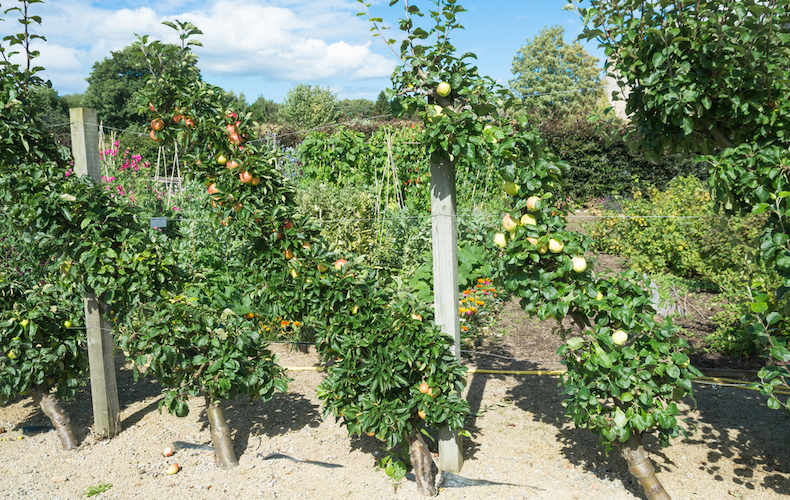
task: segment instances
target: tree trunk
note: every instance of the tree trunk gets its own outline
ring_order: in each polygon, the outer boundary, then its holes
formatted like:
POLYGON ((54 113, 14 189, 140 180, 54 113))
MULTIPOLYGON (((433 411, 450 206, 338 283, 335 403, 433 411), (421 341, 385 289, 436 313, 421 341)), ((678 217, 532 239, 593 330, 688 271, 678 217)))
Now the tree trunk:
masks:
POLYGON ((217 465, 224 469, 230 469, 238 466, 238 461, 233 450, 233 444, 230 429, 225 419, 224 414, 218 402, 212 401, 208 395, 204 394, 206 404, 206 408, 217 465))
POLYGON ((43 412, 47 415, 61 440, 62 445, 64 450, 72 450, 78 447, 78 441, 74 433, 68 416, 65 411, 61 408, 57 399, 54 394, 37 389, 31 389, 30 393, 34 400, 41 408, 43 412))
POLYGON ((438 470, 434 462, 430 451, 421 436, 419 429, 415 428, 408 437, 409 449, 409 454, 418 489, 424 496, 434 496, 438 494, 438 490, 436 486, 436 478, 438 470))
POLYGON ((648 500, 671 500, 670 495, 666 492, 656 476, 653 465, 642 445, 642 438, 641 434, 632 434, 626 443, 621 446, 621 453, 628 463, 630 473, 637 478, 648 500))

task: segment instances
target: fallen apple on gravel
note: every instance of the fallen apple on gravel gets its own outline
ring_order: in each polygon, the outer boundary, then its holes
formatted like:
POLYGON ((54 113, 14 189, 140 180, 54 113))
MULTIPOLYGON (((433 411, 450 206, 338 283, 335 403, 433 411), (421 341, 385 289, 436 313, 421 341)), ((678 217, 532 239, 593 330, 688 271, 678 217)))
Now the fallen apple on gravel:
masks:
POLYGON ((166 471, 166 474, 171 475, 178 473, 180 469, 178 464, 176 463, 171 464, 166 471))
POLYGON ((164 448, 163 452, 163 456, 168 457, 173 455, 174 451, 173 447, 172 446, 168 446, 164 448))

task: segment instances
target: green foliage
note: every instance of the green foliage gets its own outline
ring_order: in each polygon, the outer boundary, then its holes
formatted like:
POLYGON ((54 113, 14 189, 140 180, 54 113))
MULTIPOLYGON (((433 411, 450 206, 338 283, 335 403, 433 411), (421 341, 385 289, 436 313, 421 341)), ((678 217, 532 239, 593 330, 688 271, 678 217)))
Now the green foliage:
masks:
POLYGON ((104 484, 100 484, 96 486, 89 487, 88 491, 85 496, 89 497, 103 493, 109 490, 113 485, 105 482, 104 484))
POLYGON ((712 153, 714 149, 755 140, 779 139, 786 142, 790 111, 790 103, 781 98, 787 91, 787 61, 790 56, 790 39, 784 31, 790 17, 785 0, 767 4, 756 0, 709 0, 681 3, 642 1, 636 7, 626 0, 610 1, 592 0, 590 9, 578 8, 586 27, 581 37, 588 40, 598 38, 606 50, 610 69, 619 73, 616 77, 622 84, 630 86, 626 111, 631 117, 630 137, 656 159, 668 148, 712 153), (670 91, 655 92, 659 88, 670 91))
POLYGON ((565 32, 564 26, 557 25, 545 28, 518 51, 513 61, 512 70, 514 77, 509 83, 514 94, 524 99, 524 109, 540 121, 550 118, 556 118, 579 114, 588 115, 593 111, 602 94, 599 61, 584 50, 577 40, 568 45, 563 39, 565 32))
POLYGON ((790 379, 786 362, 790 359, 784 338, 776 336, 788 311, 787 298, 790 287, 790 250, 788 246, 787 198, 788 194, 787 147, 790 140, 790 104, 783 97, 788 91, 790 43, 786 28, 790 20, 788 0, 767 3, 754 0, 703 1, 676 4, 667 2, 640 2, 637 9, 626 0, 613 2, 593 0, 591 9, 577 8, 586 25, 582 38, 598 38, 610 57, 610 68, 618 73, 622 85, 631 86, 626 108, 632 119, 629 137, 634 144, 655 159, 669 148, 704 153, 700 160, 712 164, 711 185, 717 207, 727 214, 740 213, 765 214, 766 221, 758 246, 760 259, 780 277, 775 291, 757 291, 746 285, 743 292, 749 299, 751 312, 741 318, 742 323, 762 344, 774 366, 762 371, 764 393, 771 396, 768 401, 771 407, 789 407, 773 396, 773 383, 790 379))
POLYGON ((392 297, 382 286, 372 286, 374 277, 369 274, 328 281, 328 303, 325 307, 328 317, 326 331, 319 336, 318 346, 322 361, 336 360, 318 390, 326 414, 331 414, 342 421, 351 434, 370 433, 385 443, 400 462, 409 460, 404 446, 406 437, 422 423, 418 411, 425 412, 425 424, 445 425, 454 430, 462 429, 470 405, 461 397, 465 384, 465 370, 450 353, 452 338, 442 333, 432 320, 432 310, 407 296, 392 297), (433 388, 432 395, 422 394, 418 387, 423 381, 433 388))
POLYGON ((373 116, 373 108, 375 104, 374 102, 363 98, 358 99, 343 99, 338 102, 339 114, 339 119, 344 120, 348 120, 373 116))
POLYGON ((35 107, 40 110, 40 117, 42 121, 49 125, 61 124, 69 122, 69 106, 63 97, 60 97, 56 91, 48 87, 35 87, 32 91, 32 99, 35 107))
POLYGON ((29 24, 41 22, 37 17, 25 15, 27 3, 23 3, 25 12, 15 6, 5 12, 19 11, 25 32, 3 38, 11 47, 20 49, 27 65, 12 64, 7 60, 15 53, 0 45, 0 135, 0 211, 4 213, 1 242, 5 264, 0 268, 0 354, 0 405, 31 389, 47 391, 55 388, 60 397, 71 398, 86 377, 88 364, 81 331, 66 326, 66 319, 75 325, 83 304, 73 295, 80 285, 57 270, 60 264, 67 271, 70 264, 63 262, 62 235, 58 222, 73 215, 69 209, 73 196, 65 192, 64 185, 72 182, 64 176, 68 155, 46 132, 34 102, 39 88, 47 87, 36 74, 41 69, 30 65, 38 53, 29 49, 31 41, 42 37, 28 34, 29 24))
POLYGON ((503 226, 510 236, 499 233, 498 238, 503 244, 496 274, 505 291, 519 298, 524 310, 542 319, 555 318, 563 340, 574 333, 558 351, 569 368, 561 383, 565 386, 567 415, 580 427, 586 427, 599 436, 607 450, 618 441, 623 442, 633 434, 656 433, 662 445, 667 445, 670 438, 681 433, 676 405, 667 399, 675 391, 690 391, 692 378, 700 373, 688 365, 687 347, 670 322, 659 326, 653 318, 656 312, 650 302, 649 283, 641 281, 634 270, 612 277, 592 273, 593 263, 584 262, 583 271, 574 270, 574 259, 583 258, 592 243, 589 237, 567 231, 562 200, 557 200, 553 193, 560 193, 568 165, 546 151, 537 137, 524 134, 517 144, 520 155, 503 166, 502 178, 518 187, 511 199, 510 218, 518 222, 511 228, 503 226), (612 332, 623 329, 631 340, 624 347, 613 343, 612 332), (566 316, 574 322, 567 330, 561 325, 566 316), (644 364, 657 366, 639 369, 644 364))
POLYGON ((372 110, 372 114, 375 116, 389 115, 391 112, 391 106, 385 91, 381 91, 378 96, 373 106, 372 110))
POLYGON ((647 161, 642 154, 631 149, 622 139, 622 127, 619 123, 598 122, 578 117, 566 116, 561 118, 543 120, 539 126, 539 130, 549 149, 571 165, 566 178, 565 191, 567 197, 578 202, 612 195, 629 196, 636 190, 649 186, 664 190, 671 180, 679 175, 693 175, 703 180, 708 178, 707 166, 680 155, 666 155, 658 162, 647 161))
POLYGON ((340 107, 336 97, 329 88, 323 88, 318 85, 312 86, 303 82, 288 90, 285 100, 280 107, 280 116, 298 129, 305 130, 336 122, 340 116, 340 107))
MULTIPOLYGON (((681 408, 680 399, 692 390, 691 379, 702 375, 699 371, 688 365, 689 346, 678 335, 679 328, 668 323, 654 326, 651 320, 644 323, 645 333, 632 330, 625 345, 616 345, 612 338, 614 330, 599 319, 593 329, 584 336, 569 338, 557 352, 565 358, 568 369, 564 377, 564 393, 570 397, 562 403, 578 427, 585 427, 598 434, 608 452, 614 443, 623 443, 633 434, 654 433, 662 446, 669 446, 669 440, 687 432, 676 423, 681 408)), ((629 305, 644 305, 632 301, 629 305)))
POLYGON ((239 394, 246 394, 252 399, 270 400, 275 389, 283 392, 288 388, 284 369, 276 364, 275 356, 265 348, 258 330, 253 323, 225 306, 224 299, 230 294, 228 289, 213 290, 208 282, 204 287, 185 290, 187 295, 171 295, 136 309, 133 318, 137 331, 120 335, 119 346, 138 368, 134 370, 135 378, 140 370, 155 378, 168 389, 159 406, 182 418, 188 414, 187 397, 207 395, 213 401, 222 399, 235 400, 239 394))
POLYGON ((346 186, 315 182, 301 184, 296 200, 300 213, 315 218, 321 225, 321 235, 326 242, 341 252, 369 255, 376 253, 377 240, 375 212, 376 202, 375 193, 368 187, 354 184, 346 186))
POLYGON ((69 289, 49 283, 42 285, 35 285, 19 294, 3 297, 0 303, 4 306, 0 312, 0 405, 5 404, 19 394, 24 394, 33 389, 57 388, 57 398, 72 399, 77 390, 85 381, 88 370, 88 359, 84 329, 78 327, 82 319, 81 301, 77 300, 69 289))
POLYGON ((251 117, 253 121, 261 123, 276 123, 279 119, 279 115, 280 105, 272 100, 259 96, 249 107, 248 111, 251 113, 251 117))
POLYGON ((320 131, 309 132, 298 148, 298 153, 302 163, 302 172, 304 177, 321 182, 331 181, 340 186, 356 184, 373 185, 373 170, 369 155, 369 148, 362 133, 350 131, 341 127, 330 134, 320 131))
POLYGON ((668 272, 681 276, 711 275, 714 266, 736 267, 745 251, 742 241, 740 251, 726 252, 735 240, 735 236, 721 231, 727 224, 714 214, 710 194, 697 177, 678 177, 671 181, 666 192, 653 188, 644 194, 637 190, 632 200, 624 200, 619 205, 619 210, 593 210, 593 214, 605 216, 596 222, 592 232, 598 250, 628 257, 632 268, 651 274, 668 272))
POLYGON ((111 52, 111 56, 94 63, 91 73, 87 78, 88 87, 81 100, 80 105, 84 107, 96 108, 97 112, 97 118, 106 126, 122 129, 127 129, 132 125, 141 125, 145 120, 144 114, 137 110, 136 94, 144 85, 149 74, 146 59, 141 55, 136 53, 132 46, 127 46, 120 50, 111 52))

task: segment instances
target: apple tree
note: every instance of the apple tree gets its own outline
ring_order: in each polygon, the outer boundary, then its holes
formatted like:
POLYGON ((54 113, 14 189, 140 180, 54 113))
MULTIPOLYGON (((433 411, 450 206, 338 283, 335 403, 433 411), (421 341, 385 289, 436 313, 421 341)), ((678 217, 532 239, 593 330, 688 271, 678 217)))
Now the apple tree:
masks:
MULTIPOLYGON (((559 351, 569 369, 562 381, 569 415, 577 425, 598 434, 607 449, 618 445, 650 498, 666 498, 641 443, 644 433, 658 433, 663 444, 683 432, 678 422, 679 409, 674 399, 691 389, 691 378, 700 373, 688 364, 686 346, 671 323, 657 324, 645 284, 633 273, 606 279, 593 274, 584 256, 589 243, 584 236, 565 229, 566 207, 562 204, 562 177, 570 167, 548 151, 544 142, 529 125, 527 118, 517 113, 523 102, 490 78, 481 77, 469 61, 475 57, 470 52, 457 57, 448 37, 452 30, 460 28, 456 15, 465 10, 453 0, 436 0, 436 9, 428 11, 433 25, 424 29, 416 24, 424 14, 416 5, 405 4, 405 17, 398 22, 404 35, 398 54, 403 64, 394 72, 392 95, 395 108, 403 113, 418 114, 425 122, 424 144, 432 155, 447 157, 456 164, 494 162, 498 165, 511 201, 511 212, 503 218, 504 233, 496 234, 495 243, 500 247, 499 278, 507 291, 520 298, 526 312, 544 319, 552 317, 561 322, 567 315, 577 326, 578 332, 570 337, 571 330, 559 329, 566 342, 559 351)), ((370 18, 378 35, 384 36, 380 18, 370 18)), ((386 42, 393 48, 397 41, 390 39, 386 42)))
POLYGON ((499 276, 506 291, 518 297, 525 311, 542 319, 555 319, 558 323, 558 332, 565 342, 558 350, 568 370, 561 380, 564 387, 566 414, 576 425, 597 434, 607 451, 616 446, 628 463, 629 470, 640 483, 649 499, 669 498, 656 476, 651 462, 642 444, 644 435, 655 434, 661 446, 668 446, 671 439, 686 433, 677 420, 682 406, 680 399, 692 391, 692 379, 702 374, 689 363, 689 346, 668 318, 663 323, 655 320, 656 311, 650 300, 649 280, 632 271, 610 276, 596 273, 585 257, 591 243, 588 237, 568 230, 566 224, 567 212, 556 199, 563 190, 562 180, 569 167, 541 148, 540 140, 533 138, 533 142, 519 145, 520 156, 504 161, 503 174, 510 196, 511 210, 503 219, 503 232, 498 235, 497 244, 501 249, 499 276))
MULTIPOLYGON (((31 65, 38 52, 30 50, 31 41, 40 37, 29 33, 28 27, 41 19, 28 13, 28 6, 37 2, 20 1, 20 5, 5 12, 19 12, 24 32, 3 38, 9 47, 0 44, 0 103, 0 204, 7 219, 18 233, 11 239, 22 246, 15 251, 35 256, 40 262, 33 270, 34 282, 12 275, 3 276, 3 297, 0 301, 0 350, 3 354, 0 364, 0 401, 5 402, 18 395, 31 394, 52 421, 66 450, 77 447, 77 439, 57 399, 72 397, 87 375, 88 366, 84 330, 79 328, 84 290, 91 288, 105 294, 118 304, 120 313, 142 295, 152 295, 172 273, 161 259, 153 266, 135 264, 135 273, 130 273, 131 259, 118 260, 119 253, 145 247, 146 235, 140 228, 133 209, 114 206, 111 195, 88 179, 68 175, 69 155, 45 130, 31 95, 35 88, 47 85, 36 74, 42 69, 31 65), (14 49, 20 50, 25 65, 13 64, 9 61, 14 49), (137 275, 142 279, 136 285, 132 283, 137 275)), ((148 244, 150 254, 156 255, 156 248, 148 244)))
POLYGON ((790 104, 784 97, 788 91, 790 44, 790 2, 785 0, 703 1, 692 2, 592 0, 589 8, 580 7, 581 2, 570 2, 567 7, 576 10, 587 26, 580 37, 598 40, 608 55, 608 68, 627 89, 626 110, 630 117, 628 137, 632 145, 654 159, 666 152, 678 150, 699 154, 697 160, 710 165, 710 188, 722 214, 763 214, 765 222, 761 235, 754 243, 759 258, 777 274, 779 283, 775 288, 758 282, 744 283, 743 292, 749 303, 748 312, 741 317, 742 326, 764 346, 770 363, 760 371, 761 387, 770 407, 788 409, 788 401, 781 401, 772 388, 790 380, 790 353, 782 326, 790 311, 790 170, 787 150, 790 139, 790 104))

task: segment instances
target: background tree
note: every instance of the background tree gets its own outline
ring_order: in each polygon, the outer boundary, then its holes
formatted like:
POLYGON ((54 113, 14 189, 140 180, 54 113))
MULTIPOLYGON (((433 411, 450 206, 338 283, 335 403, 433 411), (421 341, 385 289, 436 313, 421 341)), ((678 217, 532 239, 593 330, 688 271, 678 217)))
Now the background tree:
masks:
POLYGON ((340 109, 340 117, 345 120, 372 116, 372 110, 375 103, 368 99, 361 98, 359 99, 344 99, 339 101, 338 105, 340 109))
POLYGON ((50 125, 64 123, 68 123, 69 119, 69 107, 67 101, 58 95, 57 91, 49 87, 43 86, 41 87, 34 87, 32 90, 32 100, 34 105, 39 111, 39 116, 42 121, 50 125))
POLYGON ((80 107, 82 102, 83 94, 67 94, 59 97, 67 104, 68 108, 80 107))
POLYGON ((388 115, 391 113, 391 108, 390 103, 384 91, 381 91, 378 96, 376 101, 373 106, 372 110, 373 116, 388 115))
POLYGON ((267 99, 261 95, 249 106, 248 111, 252 114, 251 119, 254 121, 261 123, 272 123, 277 122, 279 118, 280 104, 271 99, 267 99))
POLYGON ((281 116, 292 125, 302 130, 313 128, 330 123, 336 122, 341 115, 340 107, 337 99, 330 89, 303 83, 301 83, 289 90, 281 108, 281 116))
POLYGON ((578 42, 567 44, 563 39, 565 29, 558 25, 544 29, 518 51, 513 63, 512 72, 515 76, 509 83, 511 89, 517 96, 525 98, 524 108, 533 112, 541 119, 552 116, 572 114, 589 113, 595 106, 602 93, 600 78, 601 69, 598 65, 599 60, 586 52, 578 42))
MULTIPOLYGON (((97 115, 104 125, 121 129, 127 129, 134 125, 142 125, 145 121, 145 117, 138 113, 135 95, 144 85, 149 74, 147 62, 143 56, 135 52, 132 46, 128 46, 119 51, 112 52, 110 57, 94 63, 90 76, 86 79, 89 85, 81 101, 81 106, 90 107, 97 109, 97 115)), ((194 65, 195 61, 189 61, 188 65, 194 65)))
POLYGON ((238 96, 232 91, 227 91, 224 95, 220 100, 220 101, 225 107, 233 109, 238 113, 245 113, 249 112, 250 105, 247 103, 246 98, 242 91, 238 96))

